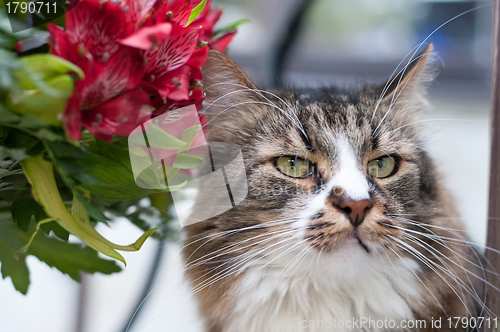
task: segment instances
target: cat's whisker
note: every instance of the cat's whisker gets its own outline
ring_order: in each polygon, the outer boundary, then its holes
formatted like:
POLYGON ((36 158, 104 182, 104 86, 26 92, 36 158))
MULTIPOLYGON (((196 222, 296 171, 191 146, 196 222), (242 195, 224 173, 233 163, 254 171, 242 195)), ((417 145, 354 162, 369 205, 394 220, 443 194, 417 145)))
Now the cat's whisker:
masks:
MULTIPOLYGON (((433 35, 443 27, 458 18, 462 16, 482 8, 493 5, 491 4, 483 4, 485 5, 480 5, 468 10, 461 13, 451 18, 442 24, 440 25, 429 34, 427 36, 421 43, 417 45, 409 51, 396 67, 396 68, 391 75, 390 79, 396 74, 397 69, 412 52, 413 50, 413 53, 403 70, 405 70, 411 62, 418 51, 429 39, 433 35)), ((374 121, 375 115, 380 103, 392 82, 387 82, 383 89, 375 108, 372 117, 372 122, 374 121)))
MULTIPOLYGON (((463 270, 470 284, 467 284, 457 276, 455 277, 456 281, 463 285, 463 286, 471 296, 473 296, 475 301, 481 305, 485 305, 483 301, 480 297, 473 285, 472 281, 470 280, 469 275, 471 275, 475 277, 479 280, 487 284, 491 284, 486 281, 483 270, 483 278, 477 275, 471 271, 467 269, 460 263, 458 263, 448 257, 428 244, 423 241, 417 237, 406 234, 405 236, 409 236, 408 240, 418 245, 424 249, 441 262, 451 272, 451 267, 446 263, 444 258, 463 270)), ((449 249, 453 254, 457 254, 455 251, 450 248, 449 249)), ((463 258, 463 255, 457 255, 463 258)))
MULTIPOLYGON (((281 278, 284 275, 288 272, 288 270, 294 267, 295 264, 295 270, 289 275, 294 275, 302 260, 304 259, 308 252, 314 249, 312 246, 307 246, 298 253, 287 265, 278 276, 277 279, 281 278)), ((303 244, 304 243, 308 242, 305 240, 303 240, 303 244)))
POLYGON ((393 252, 396 256, 400 258, 400 259, 408 268, 424 287, 429 293, 435 301, 436 303, 442 311, 446 316, 447 317, 449 317, 447 313, 444 309, 440 302, 439 302, 434 294, 429 288, 417 274, 407 263, 394 249, 389 246, 390 247, 385 247, 387 248, 393 252))
MULTIPOLYGON (((287 102, 277 95, 269 91, 258 89, 252 89, 241 84, 226 82, 222 82, 220 83, 216 83, 209 86, 205 88, 205 90, 209 90, 217 86, 224 85, 230 85, 240 87, 244 89, 244 91, 249 91, 258 93, 262 94, 262 93, 270 95, 274 97, 284 104, 292 113, 297 121, 300 123, 299 118, 298 118, 296 113, 293 109, 287 102)), ((264 96, 263 96, 267 101, 271 102, 271 100, 264 96)), ((208 106, 205 110, 213 104, 213 103, 208 106)))
MULTIPOLYGON (((215 240, 222 237, 226 237, 246 231, 258 229, 263 228, 267 228, 276 226, 280 226, 292 223, 295 219, 285 218, 266 222, 250 226, 239 228, 234 229, 226 231, 219 231, 215 234, 211 234, 212 238, 211 238, 196 248, 185 261, 189 261, 194 254, 202 247, 206 244, 215 240)), ((205 239, 210 236, 208 236, 189 242, 180 249, 183 249, 205 239)))
MULTIPOLYGON (((477 278, 481 281, 486 282, 486 280, 476 275, 464 267, 445 256, 441 253, 434 250, 432 251, 429 249, 433 247, 424 247, 423 244, 428 245, 426 243, 415 237, 414 236, 415 240, 409 238, 408 240, 418 245, 424 249, 441 262, 445 266, 441 266, 431 260, 428 261, 447 274, 461 287, 462 291, 465 290, 468 296, 471 296, 474 301, 479 304, 484 308, 485 308, 485 304, 473 286, 472 281, 468 278, 469 274, 470 274, 477 278), (460 279, 458 275, 452 271, 451 267, 442 259, 445 258, 456 265, 464 271, 469 282, 469 285, 460 279), (442 257, 437 256, 436 253, 440 253, 442 257), (421 243, 414 241, 418 239, 421 243)), ((470 298, 469 302, 473 302, 470 298)), ((485 309, 490 310, 488 308, 485 309)), ((490 313, 494 314, 493 312, 490 313)))
MULTIPOLYGON (((262 270, 266 267, 270 265, 277 260, 282 257, 296 249, 298 247, 302 245, 308 241, 305 240, 300 240, 302 241, 297 241, 293 246, 280 253, 280 254, 273 258, 268 262, 261 266, 256 270, 252 272, 249 276, 250 277, 254 274, 255 274, 262 270)), ((266 254, 265 255, 258 258, 257 260, 252 262, 252 265, 254 265, 260 260, 272 254, 277 251, 281 250, 283 248, 278 248, 266 254)), ((301 250, 310 249, 310 247, 306 247, 301 250)), ((289 263, 288 262, 287 267, 289 263)))
MULTIPOLYGON (((219 254, 215 257, 210 257, 198 263, 195 265, 199 265, 211 262, 211 260, 220 256, 228 255, 228 254, 250 248, 250 250, 256 250, 253 247, 275 240, 288 235, 288 234, 292 234, 296 231, 290 229, 286 230, 281 230, 272 233, 260 234, 244 241, 240 241, 230 245, 223 248, 225 251, 220 252, 218 249, 219 254), (240 248, 238 246, 236 250, 227 251, 231 248, 240 245, 246 242, 250 242, 250 243, 240 248), (264 235, 269 237, 265 237, 265 238, 258 241, 254 242, 256 238, 263 236, 264 235), (269 234, 273 234, 273 236, 269 236, 269 234)), ((228 260, 234 259, 237 260, 237 257, 233 257, 228 260)), ((191 268, 193 266, 187 265, 191 268)), ((249 251, 243 251, 244 253, 249 251)))
MULTIPOLYGON (((205 280, 204 280, 193 288, 193 294, 202 290, 218 281, 219 281, 230 275, 234 273, 236 274, 240 271, 239 267, 247 261, 245 259, 241 259, 241 257, 234 257, 228 260, 227 264, 228 266, 222 270, 213 274, 210 272, 214 271, 211 269, 207 269, 207 273, 201 276, 192 282, 193 283, 203 278, 208 275, 211 275, 205 280)), ((276 243, 271 245, 271 247, 285 242, 290 239, 285 239, 276 243)), ((257 253, 253 253, 253 255, 258 255, 257 249, 255 249, 254 252, 257 251, 257 253)), ((266 250, 265 248, 260 250, 266 250)))
MULTIPOLYGON (((290 110, 294 117, 293 118, 286 112, 281 108, 266 97, 262 96, 270 103, 268 104, 260 102, 255 102, 268 105, 273 107, 279 110, 291 121, 296 125, 305 137, 307 139, 309 139, 296 113, 291 106, 287 103, 281 98, 275 94, 264 90, 255 89, 251 89, 242 85, 234 83, 216 83, 206 88, 205 90, 209 90, 211 88, 222 85, 230 85, 244 88, 242 90, 232 91, 225 94, 219 97, 206 107, 204 108, 204 112, 216 103, 222 99, 227 97, 235 93, 244 92, 266 93, 271 95, 279 100, 290 110)), ((242 105, 241 102, 240 104, 232 106, 219 113, 212 118, 205 126, 207 125, 218 116, 225 111, 236 106, 242 105)))
MULTIPOLYGON (((418 239, 419 241, 423 241, 417 237, 407 233, 409 232, 416 234, 438 243, 447 249, 455 255, 459 257, 468 263, 474 266, 479 268, 481 271, 490 273, 498 277, 500 275, 494 271, 489 270, 485 268, 481 265, 479 265, 475 262, 468 259, 464 256, 458 253, 447 245, 445 241, 442 240, 442 236, 437 235, 431 231, 427 229, 425 229, 433 233, 431 234, 427 234, 412 230, 401 227, 394 226, 406 232, 405 236, 406 236, 418 239)), ((458 264, 452 260, 448 257, 444 256, 443 253, 439 253, 455 264, 458 264)), ((467 271, 477 277, 478 276, 469 271, 467 271)), ((479 263, 480 263, 479 257, 476 257, 479 263)), ((473 249, 470 246, 469 249, 473 249)), ((472 252, 475 253, 474 249, 472 252)))
MULTIPOLYGON (((372 124, 376 114, 381 102, 387 93, 389 88, 400 75, 402 79, 404 73, 410 64, 414 61, 413 57, 424 44, 425 43, 420 43, 412 48, 403 58, 396 67, 385 84, 380 95, 378 99, 372 115, 370 124, 372 124), (409 55, 410 55, 412 51, 415 51, 408 61, 406 65, 398 71, 398 69, 409 55)), ((397 84, 399 85, 400 80, 397 84)))
MULTIPOLYGON (((235 257, 234 260, 237 264, 230 265, 229 267, 215 274, 216 278, 217 279, 212 282, 216 282, 226 277, 234 272, 234 273, 238 274, 238 271, 246 269, 246 263, 263 252, 268 250, 274 246, 279 245, 288 241, 291 241, 288 237, 283 240, 278 242, 258 251, 256 247, 253 251, 245 252, 244 255, 252 254, 251 256, 241 261, 241 257, 235 257), (234 269, 242 265, 244 266, 235 271, 234 269), (221 274, 222 272, 222 276, 217 277, 217 276, 221 274), (256 251, 256 253, 252 253, 256 251)), ((267 256, 276 251, 281 250, 283 246, 277 248, 270 252, 266 253, 262 258, 267 256)), ((259 244, 266 243, 264 241, 259 244)), ((293 245, 298 245, 297 243, 293 245)))
POLYGON ((453 121, 460 122, 471 122, 484 123, 485 121, 478 120, 460 119, 453 119, 449 118, 451 119, 431 119, 421 120, 409 123, 396 128, 390 131, 389 130, 389 134, 393 133, 403 128, 415 125, 416 124, 428 122, 439 121, 444 121, 449 122, 453 121))
POLYGON ((186 265, 187 268, 191 268, 207 263, 206 257, 211 256, 209 260, 229 254, 240 250, 245 249, 254 245, 259 244, 259 242, 251 242, 260 237, 265 237, 263 241, 267 241, 269 235, 278 234, 279 237, 284 234, 293 233, 295 230, 276 230, 278 231, 268 233, 260 234, 256 236, 243 240, 221 248, 215 251, 201 257, 193 261, 186 265), (241 248, 237 247, 243 244, 250 242, 249 245, 241 248), (237 248, 230 251, 226 251, 229 249, 235 247, 237 248), (211 255, 218 254, 215 256, 211 255))
POLYGON ((248 102, 243 102, 235 104, 226 108, 217 114, 205 124, 203 126, 204 129, 207 126, 218 117, 225 112, 231 109, 242 105, 251 104, 259 104, 273 107, 281 112, 288 118, 300 129, 300 127, 290 116, 290 115, 285 112, 280 108, 274 104, 270 103, 263 102, 257 101, 246 101, 248 102))
MULTIPOLYGON (((451 242, 467 246, 471 248, 475 245, 476 245, 474 242, 463 239, 465 235, 458 235, 458 233, 456 234, 458 238, 453 238, 434 235, 439 239, 447 242, 451 242)), ((451 234, 454 229, 430 224, 416 222, 416 221, 405 218, 403 218, 403 222, 405 222, 409 223, 413 222, 414 225, 419 226, 428 226, 433 227, 440 228, 444 230, 449 230, 451 234)), ((481 248, 487 250, 500 254, 500 250, 498 250, 494 248, 486 246, 482 246, 481 248)))
MULTIPOLYGON (((387 259, 391 264, 398 277, 405 292, 406 296, 406 300, 409 304, 410 303, 410 299, 409 294, 407 289, 406 284, 403 280, 398 270, 395 266, 392 259, 391 260, 386 250, 383 250, 383 252, 387 258, 387 259)), ((384 262, 384 266, 387 272, 387 268, 385 266, 385 260, 384 262)))
MULTIPOLYGON (((466 310, 468 315, 472 316, 471 312, 465 303, 462 297, 461 298, 457 292, 457 289, 452 285, 450 283, 437 269, 442 270, 446 270, 441 266, 434 262, 414 248, 402 241, 394 237, 389 235, 389 238, 393 239, 393 241, 398 242, 394 244, 416 258, 426 266, 430 269, 444 281, 457 297, 463 305, 466 310)), ((455 276, 451 279, 456 278, 455 276)), ((447 271, 442 271, 445 273, 447 271)))
MULTIPOLYGON (((239 267, 243 265, 256 256, 274 246, 284 243, 295 244, 288 239, 290 238, 286 238, 278 242, 258 251, 258 252, 254 253, 249 257, 243 258, 245 259, 238 258, 236 264, 231 265, 223 270, 212 275, 204 282, 199 285, 193 289, 194 293, 198 292, 227 277, 232 274, 237 274, 242 271, 239 267)), ((280 248, 274 250, 279 250, 283 248, 279 247, 280 248)))

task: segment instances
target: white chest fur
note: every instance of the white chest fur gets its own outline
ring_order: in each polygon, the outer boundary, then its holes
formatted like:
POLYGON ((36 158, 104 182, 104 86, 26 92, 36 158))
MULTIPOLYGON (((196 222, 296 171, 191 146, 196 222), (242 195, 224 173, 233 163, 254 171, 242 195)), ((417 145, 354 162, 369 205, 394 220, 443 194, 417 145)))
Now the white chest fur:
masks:
POLYGON ((376 258, 361 251, 346 247, 343 252, 337 252, 333 255, 304 254, 299 262, 290 260, 298 256, 292 254, 263 258, 253 262, 248 266, 235 298, 235 306, 224 332, 339 331, 386 331, 390 323, 399 326, 401 321, 414 319, 408 303, 421 300, 415 283, 419 282, 414 274, 418 269, 418 264, 410 259, 390 261, 382 257, 376 258), (384 326, 380 327, 380 321, 385 321, 384 326))

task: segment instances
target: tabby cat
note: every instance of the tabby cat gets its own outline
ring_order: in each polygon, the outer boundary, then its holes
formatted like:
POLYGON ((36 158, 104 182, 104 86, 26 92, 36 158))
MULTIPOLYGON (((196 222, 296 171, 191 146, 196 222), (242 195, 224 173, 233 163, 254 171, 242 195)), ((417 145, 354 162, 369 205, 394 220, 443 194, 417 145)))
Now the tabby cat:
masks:
MULTIPOLYGON (((445 188, 432 158, 423 147, 423 133, 417 114, 425 105, 425 86, 433 75, 430 46, 382 86, 365 86, 350 90, 328 89, 270 92, 257 89, 234 62, 223 53, 211 51, 203 75, 207 99, 204 107, 210 142, 236 143, 242 150, 248 187, 247 198, 226 212, 186 227, 187 238, 184 250, 187 273, 208 332, 324 331, 460 331, 468 328, 449 326, 447 317, 476 317, 482 314, 483 265, 479 255, 468 243, 449 194, 445 188)), ((211 195, 210 182, 201 185, 194 211, 206 207, 211 195)))

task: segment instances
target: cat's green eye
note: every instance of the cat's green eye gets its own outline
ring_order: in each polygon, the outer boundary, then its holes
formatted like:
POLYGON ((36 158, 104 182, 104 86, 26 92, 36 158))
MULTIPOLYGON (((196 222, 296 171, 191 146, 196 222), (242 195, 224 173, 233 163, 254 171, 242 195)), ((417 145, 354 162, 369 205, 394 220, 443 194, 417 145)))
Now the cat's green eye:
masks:
POLYGON ((312 166, 310 162, 301 158, 290 156, 284 156, 286 157, 281 157, 276 160, 276 167, 284 174, 291 177, 296 178, 304 178, 308 176, 312 173, 312 166))
POLYGON ((385 178, 390 176, 394 174, 396 170, 396 163, 393 158, 389 157, 383 157, 372 160, 367 164, 368 169, 368 173, 372 176, 378 178, 385 178))

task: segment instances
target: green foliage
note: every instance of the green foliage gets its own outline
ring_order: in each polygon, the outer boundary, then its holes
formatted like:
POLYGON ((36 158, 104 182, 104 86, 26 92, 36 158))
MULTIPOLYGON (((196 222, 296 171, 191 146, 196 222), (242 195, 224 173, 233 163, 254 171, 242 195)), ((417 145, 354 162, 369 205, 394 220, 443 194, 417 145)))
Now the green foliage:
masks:
MULTIPOLYGON (((27 38, 34 33, 28 31, 12 34, 4 13, 0 9, 0 271, 3 278, 10 277, 15 288, 24 294, 28 291, 30 280, 26 257, 31 255, 78 281, 82 272, 111 274, 121 270, 116 261, 100 258, 98 252, 126 263, 119 251, 137 251, 150 236, 162 240, 174 234, 170 221, 174 218, 169 212, 172 202, 169 192, 180 188, 186 183, 178 170, 194 168, 202 164, 202 158, 187 154, 196 134, 202 128, 196 125, 183 131, 181 138, 175 137, 153 124, 148 125, 148 137, 138 135, 129 141, 123 138, 115 138, 113 142, 100 141, 84 131, 80 143, 68 139, 61 120, 76 81, 84 77, 81 69, 62 59, 48 54, 16 55, 13 51, 19 38, 27 38), (144 231, 143 235, 130 245, 120 245, 110 242, 95 230, 95 224, 111 222, 118 216, 125 217, 144 231), (169 150, 176 154, 173 164, 155 168, 148 161, 144 170, 135 179, 130 157, 131 148, 142 154, 149 147, 169 150), (180 177, 179 185, 167 187, 164 175, 180 177), (83 245, 68 242, 70 233, 79 238, 83 245), (145 206, 144 199, 152 204, 145 206)), ((203 0, 191 13, 191 22, 200 14, 207 2, 203 0)))
POLYGON ((207 0, 203 0, 194 8, 193 8, 190 14, 190 16, 186 25, 187 26, 190 24, 198 17, 205 7, 207 0))
POLYGON ((55 238, 49 237, 41 231, 34 234, 36 226, 34 222, 31 223, 28 231, 24 232, 9 220, 0 220, 0 255, 1 271, 3 278, 10 277, 16 289, 26 295, 29 285, 29 272, 26 263, 26 255, 32 255, 51 266, 68 275, 74 280, 79 281, 81 272, 110 274, 118 272, 122 269, 113 261, 100 258, 95 250, 76 244, 66 242, 55 238), (31 237, 33 237, 29 247, 25 253, 15 254, 30 241, 31 237))
POLYGON ((0 271, 3 277, 3 278, 10 277, 15 288, 23 294, 27 293, 30 281, 29 276, 29 271, 25 261, 26 259, 26 254, 16 258, 13 253, 23 244, 17 239, 17 234, 21 234, 20 232, 5 226, 5 221, 0 220, 0 259, 1 267, 0 271))
POLYGON ((213 32, 213 35, 216 36, 220 34, 223 34, 234 30, 239 26, 243 24, 250 23, 250 20, 246 19, 242 19, 228 25, 218 29, 213 32))
POLYGON ((66 109, 67 99, 71 96, 74 86, 73 76, 67 73, 72 73, 77 79, 82 79, 84 75, 80 68, 65 60, 48 54, 37 54, 24 57, 16 61, 18 65, 13 71, 16 83, 9 93, 7 99, 7 107, 11 110, 17 113, 34 115, 52 125, 60 125, 60 115, 66 109))
MULTIPOLYGON (((97 140, 85 145, 88 149, 84 154, 82 150, 67 143, 58 142, 48 143, 48 147, 52 151, 56 161, 62 171, 73 185, 80 186, 101 198, 111 200, 128 200, 146 196, 153 193, 168 192, 182 187, 182 185, 175 188, 171 187, 165 190, 147 189, 137 186, 136 182, 133 176, 129 155, 127 150, 117 145, 97 140)), ((148 183, 155 183, 159 185, 160 181, 158 175, 153 170, 146 173, 148 183)))

